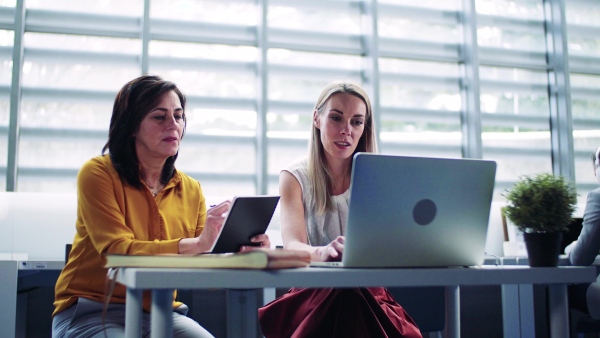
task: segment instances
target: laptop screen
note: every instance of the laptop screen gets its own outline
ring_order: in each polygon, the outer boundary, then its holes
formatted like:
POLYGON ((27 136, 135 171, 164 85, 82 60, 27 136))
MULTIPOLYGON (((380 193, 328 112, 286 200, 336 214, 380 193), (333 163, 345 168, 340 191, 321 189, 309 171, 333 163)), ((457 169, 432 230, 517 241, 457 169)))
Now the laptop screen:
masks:
POLYGON ((358 153, 353 158, 350 205, 346 229, 346 239, 343 258, 344 267, 461 266, 477 265, 483 263, 487 229, 495 179, 496 165, 494 161, 464 159, 430 158, 358 153))

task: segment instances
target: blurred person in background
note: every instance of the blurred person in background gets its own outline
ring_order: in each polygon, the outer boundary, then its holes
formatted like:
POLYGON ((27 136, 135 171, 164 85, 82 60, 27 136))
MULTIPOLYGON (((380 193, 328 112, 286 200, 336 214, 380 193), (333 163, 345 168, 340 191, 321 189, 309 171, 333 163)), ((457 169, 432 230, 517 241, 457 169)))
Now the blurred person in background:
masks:
MULTIPOLYGON (((577 240, 568 245, 565 249, 565 254, 568 255, 571 265, 588 266, 592 264, 597 256, 600 252, 600 186, 589 193, 587 199, 583 219, 582 230, 577 240)), ((569 286, 569 302, 571 307, 589 315, 595 319, 600 319, 600 277, 595 282, 587 284, 578 284, 569 286)), ((600 146, 592 155, 593 173, 600 184, 600 146)))

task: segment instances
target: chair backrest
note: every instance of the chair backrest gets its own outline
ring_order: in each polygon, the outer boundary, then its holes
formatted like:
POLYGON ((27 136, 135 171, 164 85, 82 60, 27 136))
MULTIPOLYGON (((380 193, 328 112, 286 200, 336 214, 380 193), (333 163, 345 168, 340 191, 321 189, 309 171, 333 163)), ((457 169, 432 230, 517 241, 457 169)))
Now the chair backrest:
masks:
POLYGON ((569 244, 578 239, 579 235, 581 232, 583 224, 583 218, 579 217, 574 217, 568 226, 568 230, 563 231, 563 237, 561 243, 561 253, 564 253, 564 250, 569 244))

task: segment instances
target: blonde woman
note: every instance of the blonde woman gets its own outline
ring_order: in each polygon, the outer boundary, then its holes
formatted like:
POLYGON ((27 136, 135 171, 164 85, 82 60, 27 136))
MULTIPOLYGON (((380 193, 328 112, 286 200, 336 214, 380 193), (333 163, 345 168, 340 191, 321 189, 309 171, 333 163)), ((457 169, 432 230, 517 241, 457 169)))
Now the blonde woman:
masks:
MULTIPOLYGON (((313 112, 312 130, 308 157, 291 165, 280 173, 280 189, 281 227, 283 243, 286 249, 304 250, 309 252, 313 261, 340 261, 343 254, 345 229, 350 197, 350 181, 353 155, 357 152, 377 152, 377 147, 371 105, 367 95, 361 87, 351 82, 336 82, 327 86, 319 97, 313 112)), ((370 288, 338 289, 320 289, 293 288, 284 295, 259 310, 261 328, 265 337, 421 337, 418 327, 403 309, 383 287, 370 288)))

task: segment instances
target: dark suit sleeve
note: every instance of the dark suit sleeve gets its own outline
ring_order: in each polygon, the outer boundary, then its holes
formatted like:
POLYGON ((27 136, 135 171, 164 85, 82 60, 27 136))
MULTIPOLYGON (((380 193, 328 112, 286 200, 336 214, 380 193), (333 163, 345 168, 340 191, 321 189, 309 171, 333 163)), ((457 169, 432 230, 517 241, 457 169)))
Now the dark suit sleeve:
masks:
POLYGON ((586 205, 583 218, 583 225, 581 233, 575 245, 569 255, 569 258, 572 265, 578 265, 582 266, 591 265, 594 261, 595 257, 599 254, 600 250, 600 189, 596 189, 588 194, 586 205))

